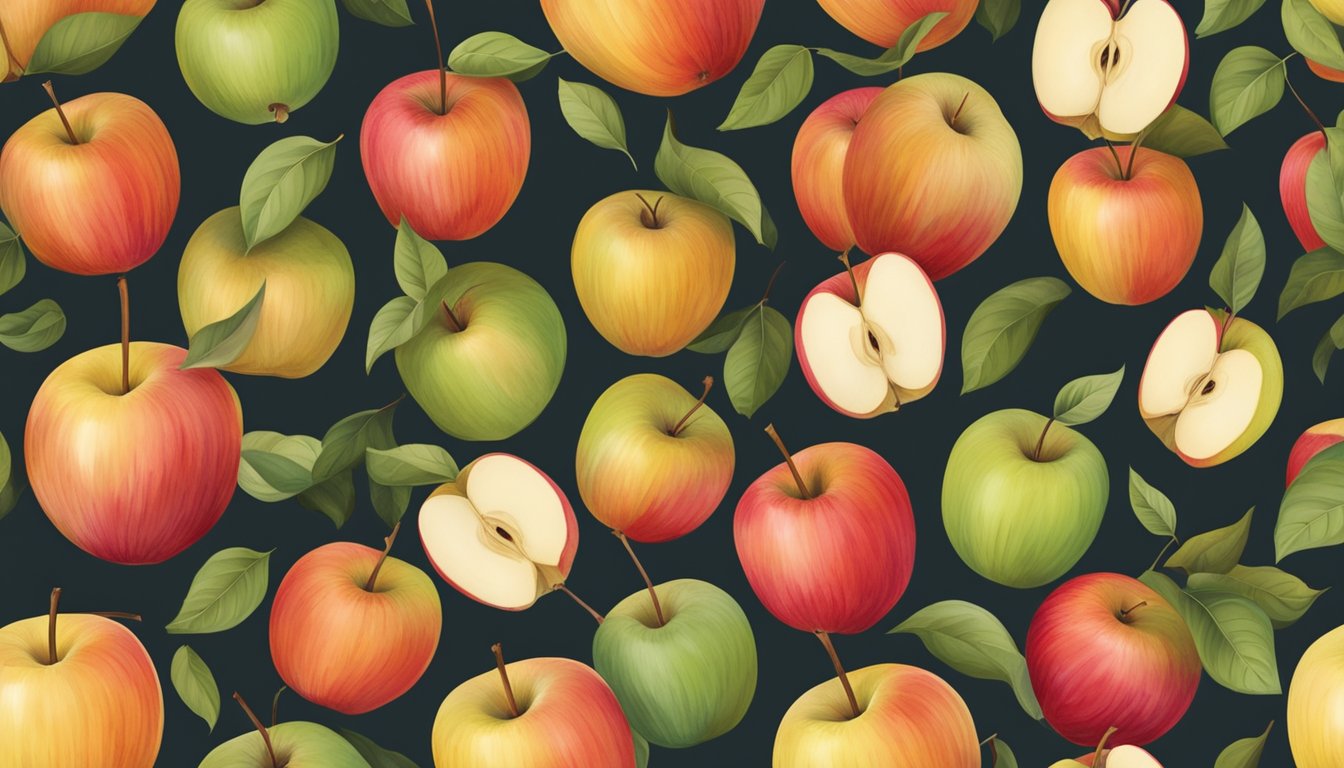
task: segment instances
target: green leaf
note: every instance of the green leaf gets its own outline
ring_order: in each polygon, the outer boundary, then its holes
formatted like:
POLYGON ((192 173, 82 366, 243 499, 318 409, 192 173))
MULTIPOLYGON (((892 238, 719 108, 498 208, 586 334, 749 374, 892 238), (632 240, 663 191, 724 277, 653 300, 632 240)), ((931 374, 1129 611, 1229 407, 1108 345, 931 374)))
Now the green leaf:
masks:
POLYGON ((221 632, 238 625, 254 612, 265 596, 268 585, 269 558, 272 551, 260 552, 240 547, 223 549, 209 558, 194 577, 178 615, 165 627, 169 634, 201 634, 221 632))
POLYGON ((220 696, 216 682, 210 669, 197 653, 188 646, 184 645, 177 650, 172 659, 170 675, 171 681, 179 697, 188 708, 206 722, 211 733, 217 722, 220 711, 220 696))
POLYGON ((141 17, 113 13, 91 12, 66 16, 51 26, 39 41, 28 62, 25 73, 29 75, 43 73, 78 75, 91 72, 111 58, 140 24, 141 17))
POLYGON ((743 324, 748 315, 756 309, 758 305, 753 305, 720 316, 703 332, 687 345, 686 349, 700 353, 713 354, 726 351, 739 338, 743 324))
POLYGON ((7 292, 18 284, 25 277, 26 267, 26 260, 19 236, 1 221, 0 224, 0 294, 7 292))
POLYGON ((1013 28, 1018 20, 1020 13, 1020 0, 980 0, 974 15, 975 20, 992 35, 992 41, 996 41, 1013 28))
POLYGON ((1054 403, 1053 414, 1054 420, 1062 424, 1076 426, 1090 422, 1098 418, 1109 408, 1124 377, 1125 365, 1113 373, 1084 376, 1069 382, 1058 393, 1054 403))
POLYGON ((947 12, 935 12, 918 19, 903 31, 896 44, 874 59, 870 59, 825 48, 816 49, 817 53, 831 59, 841 66, 860 76, 873 76, 886 74, 898 70, 911 60, 917 51, 918 45, 937 23, 947 16, 947 12))
POLYGON ((598 87, 585 83, 573 82, 558 78, 558 96, 561 112, 567 123, 580 137, 599 147, 623 152, 637 170, 638 166, 628 148, 625 123, 619 107, 613 98, 598 87))
POLYGON ((1344 52, 1333 24, 1318 11, 1309 0, 1282 0, 1281 16, 1284 33, 1291 46, 1305 57, 1333 69, 1344 69, 1344 52))
POLYGON ((322 513, 329 518, 339 530, 355 511, 355 491, 352 470, 346 470, 324 480, 301 492, 296 496, 296 500, 305 508, 322 513))
POLYGON ((1275 629, 1283 629, 1298 621, 1326 590, 1313 589, 1297 577, 1273 566, 1250 566, 1236 565, 1225 573, 1195 573, 1190 575, 1189 584, 1190 589, 1222 591, 1240 595, 1253 601, 1266 613, 1275 629))
POLYGON ((239 358, 249 345, 256 330, 262 310, 267 285, 264 280, 256 294, 241 308, 230 317, 204 326, 191 337, 188 352, 180 367, 181 369, 206 368, 218 368, 226 366, 239 358))
POLYGON ((1235 567, 1242 556, 1249 536, 1254 508, 1253 506, 1234 524, 1203 533, 1190 538, 1167 559, 1165 567, 1182 569, 1188 574, 1208 573, 1225 574, 1235 567))
POLYGON ((240 467, 245 464, 258 476, 265 485, 288 497, 298 494, 311 487, 314 483, 311 471, 295 460, 275 453, 253 450, 242 450, 240 467))
POLYGON ((1256 12, 1263 4, 1265 0, 1204 0, 1204 14, 1195 31, 1197 38, 1203 38, 1220 32, 1227 31, 1239 25, 1256 12))
POLYGON ((1216 761, 1214 768, 1258 768, 1268 736, 1274 724, 1272 720, 1265 730, 1259 736, 1244 738, 1232 743, 1221 752, 1216 761))
POLYGON ((66 328, 66 318, 61 308, 53 299, 41 299, 28 308, 20 312, 0 315, 0 343, 15 351, 28 353, 41 351, 49 347, 61 338, 66 328))
POLYGON ((741 129, 774 123, 788 114, 806 98, 813 84, 814 68, 810 50, 806 46, 786 44, 773 46, 759 59, 754 70, 737 95, 728 115, 718 127, 720 131, 741 129))
POLYGON ((735 411, 749 418, 777 391, 786 376, 792 360, 793 346, 793 330, 789 321, 779 311, 761 303, 744 320, 739 337, 729 349, 724 361, 724 384, 735 411))
POLYGON ((346 729, 339 729, 340 735, 348 741, 368 764, 370 768, 419 768, 414 762, 400 753, 384 749, 366 737, 346 729))
POLYGON ((1223 58, 1214 74, 1210 95, 1211 116, 1213 124, 1224 137, 1249 120, 1267 111, 1277 104, 1283 95, 1286 73, 1283 60, 1268 50, 1255 46, 1242 46, 1232 50, 1223 58))
POLYGON ((25 487, 25 474, 15 461, 4 436, 0 433, 0 518, 5 517, 15 506, 25 487))
POLYGON ((378 516, 391 528, 402 519, 409 504, 411 488, 403 486, 385 486, 370 479, 369 488, 371 502, 378 516))
POLYGON ((1235 315, 1240 313, 1255 295, 1264 273, 1266 256, 1266 244, 1260 227, 1250 208, 1243 203, 1242 214, 1225 242, 1221 255, 1211 271, 1208 283, 1235 315))
POLYGON ((496 31, 487 31, 470 36, 457 45, 448 56, 448 67, 458 74, 481 77, 505 77, 519 82, 536 75, 551 58, 551 54, 523 42, 512 35, 496 31))
POLYGON ((389 448, 396 444, 391 439, 392 426, 396 408, 400 399, 382 408, 362 411, 342 419, 330 428, 322 439, 322 451, 313 466, 313 477, 320 479, 330 477, 339 472, 355 467, 364 460, 367 448, 389 448))
POLYGON ((1283 496, 1274 535, 1277 562, 1292 553, 1344 543, 1344 442, 1326 448, 1311 458, 1283 496))
POLYGON ((408 296, 401 296, 393 299, 383 306, 375 315, 370 327, 366 350, 366 373, 370 372, 373 365, 379 357, 414 337, 419 303, 415 299, 408 296))
POLYGON ((458 475, 459 467, 447 451, 438 446, 426 444, 408 444, 385 450, 370 448, 366 450, 366 467, 369 477, 378 483, 388 486, 407 486, 436 485, 454 481, 458 475))
POLYGON ((1317 153, 1308 165, 1305 190, 1309 216, 1313 227, 1324 242, 1336 251, 1344 251, 1344 185, 1338 172, 1339 160, 1344 154, 1344 129, 1330 127, 1326 129, 1328 151, 1317 153))
POLYGON ((1296 258, 1291 268, 1289 277, 1279 297, 1278 316, 1280 320, 1291 311, 1310 304, 1331 299, 1344 293, 1344 255, 1326 246, 1296 258))
POLYGON ((1034 340, 1046 316, 1072 292, 1062 280, 1051 277, 1037 277, 1018 281, 990 295, 972 313, 962 337, 961 354, 964 380, 961 393, 965 394, 997 382, 1013 370, 1021 361, 1034 340))
POLYGON ((1178 157, 1187 158, 1229 148, 1226 142, 1210 122, 1200 115, 1177 104, 1173 104, 1145 130, 1143 145, 1178 157))
POLYGON ((996 736, 992 737, 992 753, 995 757, 991 768, 1018 768, 1019 764, 1013 752, 1006 742, 996 736))
POLYGON ((1312 367, 1319 381, 1324 385, 1328 367, 1334 352, 1344 348, 1344 316, 1340 316, 1319 340, 1313 354, 1312 367))
POLYGON ((414 24, 405 0, 342 0, 345 7, 353 16, 388 27, 401 27, 410 26, 414 24))
POLYGON ((1155 535, 1174 539, 1177 523, 1177 514, 1173 504, 1165 494, 1150 484, 1130 466, 1129 473, 1129 500, 1134 513, 1146 530, 1155 535))
POLYGON ((403 215, 399 225, 394 250, 394 271, 399 285, 407 296, 417 301, 424 298, 429 287, 438 282, 448 271, 447 262, 438 248, 416 233, 403 215))
POLYGON ((290 136, 275 142, 263 149, 245 172, 240 193, 240 212, 247 250, 285 230, 326 187, 334 170, 336 145, 344 136, 325 143, 306 136, 290 136))
POLYGON ((759 243, 771 249, 776 246, 777 233, 757 190, 741 167, 725 155, 709 150, 684 145, 676 138, 674 121, 670 111, 662 141, 655 159, 655 174, 674 193, 697 200, 717 210, 746 227, 759 243))
POLYGON ((1042 720, 1043 714, 1032 690, 1025 660, 1007 630, 995 616, 983 608, 962 600, 948 600, 930 605, 921 609, 887 633, 915 634, 921 640, 930 653, 959 672, 975 678, 1001 681, 1011 685, 1021 706, 1033 719, 1042 720))
POLYGON ((254 431, 243 434, 242 457, 239 468, 238 484, 245 492, 261 501, 274 502, 288 499, 312 486, 311 468, 321 449, 321 443, 315 438, 304 435, 287 436, 280 433, 268 431, 254 431))

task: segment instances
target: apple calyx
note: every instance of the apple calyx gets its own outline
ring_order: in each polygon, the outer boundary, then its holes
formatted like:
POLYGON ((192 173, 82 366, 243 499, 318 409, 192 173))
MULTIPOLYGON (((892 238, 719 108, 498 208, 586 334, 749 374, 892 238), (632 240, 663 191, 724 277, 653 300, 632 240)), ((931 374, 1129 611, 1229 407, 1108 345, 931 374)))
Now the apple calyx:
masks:
POLYGON ((835 649, 828 632, 817 629, 815 633, 825 649, 831 661, 847 697, 851 710, 851 719, 860 717, 863 713, 844 668, 835 649))
POLYGON ((706 376, 702 382, 704 388, 702 394, 698 400, 676 424, 669 432, 669 436, 674 437, 678 437, 681 432, 688 423, 693 414, 703 406, 714 383, 714 377, 710 376, 706 376))
POLYGON ((764 430, 774 443, 783 456, 797 486, 801 499, 810 500, 814 497, 796 466, 790 453, 771 422, 764 430))
POLYGON ((376 580, 382 567, 389 555, 391 549, 398 535, 400 527, 400 520, 394 526, 389 536, 384 538, 385 546, 374 567, 364 587, 364 590, 371 593, 375 591, 376 580))
POLYGON ((663 226, 658 217, 658 210, 665 196, 659 196, 651 206, 648 201, 641 193, 635 193, 635 195, 643 205, 644 209, 640 214, 641 224, 648 229, 659 229, 663 226))
POLYGON ((277 102, 269 105, 268 109, 274 116, 274 122, 277 124, 283 124, 287 122, 290 112, 289 106, 285 104, 277 102))
POLYGON ((434 39, 437 57, 436 67, 439 75, 440 89, 440 102, 438 112, 440 116, 446 115, 448 111, 447 94, 447 66, 442 51, 441 42, 433 6, 432 0, 424 0, 430 22, 431 29, 434 39))
POLYGON ((502 643, 494 643, 491 648, 501 680, 511 718, 516 718, 521 715, 511 686, 502 652, 502 643))
POLYGON ((68 137, 70 144, 77 146, 81 144, 75 132, 64 111, 62 106, 55 93, 51 80, 43 82, 42 86, 52 102, 59 118, 63 125, 68 137))
POLYGON ((613 530, 612 532, 621 542, 633 562, 645 584, 650 596, 659 627, 665 626, 666 622, 657 593, 645 569, 633 550, 628 538, 622 531, 613 530))
POLYGON ((260 733, 270 758, 271 768, 286 768, 278 762, 267 727, 262 723, 240 694, 235 691, 232 697, 240 706, 257 731, 260 733))

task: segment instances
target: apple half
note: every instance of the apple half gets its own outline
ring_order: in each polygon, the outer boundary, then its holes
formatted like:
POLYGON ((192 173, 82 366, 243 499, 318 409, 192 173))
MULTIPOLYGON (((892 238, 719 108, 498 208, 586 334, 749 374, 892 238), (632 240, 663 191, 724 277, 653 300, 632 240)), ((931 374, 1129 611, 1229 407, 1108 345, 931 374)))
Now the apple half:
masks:
POLYGON ((898 253, 883 253, 855 267, 821 283, 803 300, 796 325, 795 344, 802 369, 813 391, 832 409, 856 418, 871 418, 928 395, 937 383, 943 367, 946 337, 943 309, 933 283, 915 261, 898 253))
POLYGON ((1119 4, 1108 0, 1049 0, 1037 26, 1032 59, 1033 82, 1039 105, 1053 121, 1081 129, 1087 136, 1126 140, 1140 132, 1174 103, 1184 83, 1188 69, 1188 40, 1181 17, 1166 0, 1135 0, 1118 19, 1119 4))
POLYGON ((1050 768, 1164 768, 1146 749, 1132 745, 1123 745, 1112 749, 1107 749, 1102 751, 1099 759, 1094 759, 1094 754, 1089 754, 1074 760, 1065 760, 1053 764, 1050 768))
POLYGON ((438 573, 456 589, 480 603, 507 610, 523 610, 566 580, 578 545, 578 526, 572 507, 563 492, 545 473, 525 460, 509 454, 495 453, 480 457, 463 469, 455 481, 438 487, 425 501, 419 513, 419 528, 424 550, 438 573))

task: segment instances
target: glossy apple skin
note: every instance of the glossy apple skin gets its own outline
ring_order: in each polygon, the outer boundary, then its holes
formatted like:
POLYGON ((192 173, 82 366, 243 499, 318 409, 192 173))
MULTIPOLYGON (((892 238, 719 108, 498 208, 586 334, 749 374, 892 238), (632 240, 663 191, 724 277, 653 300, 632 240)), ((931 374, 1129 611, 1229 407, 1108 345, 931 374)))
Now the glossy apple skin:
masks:
POLYGON ((1344 763, 1344 626, 1329 632, 1313 642, 1298 662, 1288 691, 1287 712, 1288 735, 1293 757, 1298 768, 1334 768, 1344 763))
POLYGON ((661 542, 678 538, 698 528, 720 505, 732 480, 735 458, 733 439, 724 421, 706 404, 697 409, 676 436, 670 433, 698 400, 678 383, 657 374, 636 374, 617 381, 598 398, 588 416, 579 437, 576 459, 576 479, 584 504, 601 523, 639 542, 661 542))
POLYGON ((81 143, 72 146, 54 107, 31 119, 11 135, 0 152, 0 208, 37 259, 52 268, 79 275, 122 274, 147 261, 162 246, 176 213, 180 192, 180 172, 174 143, 162 121, 149 106, 134 97, 115 93, 95 93, 63 103, 63 109, 81 143))
MULTIPOLYGON (((288 768, 367 768, 368 764, 345 738, 324 726, 309 722, 294 721, 268 727, 277 763, 288 768)), ((269 766, 271 761, 261 734, 253 730, 220 744, 205 757, 198 768, 247 768, 269 766)))
POLYGON ((164 561, 186 549, 214 526, 232 497, 236 485, 242 438, 242 411, 234 390, 215 369, 178 370, 187 351, 164 343, 133 342, 130 351, 130 394, 121 395, 121 345, 108 345, 84 352, 57 367, 38 390, 29 412, 25 436, 25 456, 29 481, 42 510, 67 539, 93 556, 118 564, 150 564, 164 561))
POLYGON ((937 23, 918 46, 917 51, 924 51, 941 45, 959 34, 972 19, 978 4, 975 0, 818 0, 821 7, 837 22, 854 34, 882 48, 889 48, 895 45, 907 27, 930 13, 944 12, 949 15, 937 23))
POLYGON ((163 700, 158 676, 149 654, 131 631, 111 620, 88 614, 61 614, 57 621, 58 663, 48 665, 48 617, 44 616, 14 622, 0 630, 0 724, 0 765, 16 768, 153 768, 159 751, 164 721, 163 700))
POLYGON ((981 764, 979 741, 970 711, 956 691, 938 676, 916 667, 899 664, 879 664, 847 672, 861 711, 859 718, 852 717, 849 702, 838 679, 833 678, 814 687, 797 699, 784 715, 775 737, 772 768, 898 766, 952 768, 978 768, 981 764))
POLYGON ((433 658, 440 637, 442 612, 439 596, 430 578, 420 569, 390 556, 380 569, 373 593, 364 589, 381 551, 351 542, 336 542, 319 547, 300 558, 285 576, 277 590, 270 615, 270 648, 275 667, 287 686, 310 701, 350 716, 377 709, 405 693, 421 678, 433 658))
POLYGON ((995 582, 1017 588, 1037 587, 1061 577, 1081 559, 1096 537, 1108 501, 1109 483, 1106 462, 1098 449, 1084 435, 1063 424, 1051 424, 1038 462, 1031 457, 1048 419, 1039 414, 1016 408, 993 412, 972 423, 957 440, 947 461, 942 493, 943 524, 955 551, 972 570, 995 582))
POLYGON ((1312 161, 1325 147, 1325 138, 1321 132, 1313 131, 1298 139, 1288 150, 1282 164, 1279 179, 1280 197, 1285 214, 1294 233, 1304 249, 1309 252, 1324 247, 1325 243, 1320 237, 1311 221, 1306 196, 1306 176, 1312 161))
POLYGON ((1144 745, 1160 737, 1179 721, 1193 700, 1201 675, 1201 661, 1184 619, 1156 592, 1132 577, 1111 573, 1096 573, 1075 577, 1055 589, 1039 607, 1030 624, 1026 644, 1026 659, 1032 684, 1047 721, 1065 738, 1082 746, 1095 746, 1110 726, 1118 728, 1106 743, 1144 745))
POLYGON ((279 234, 247 250, 238 207, 216 212, 196 230, 183 252, 178 274, 178 300, 188 338, 205 326, 234 315, 254 297, 264 281, 266 289, 255 334, 242 354, 223 369, 239 373, 301 378, 318 370, 331 356, 345 334, 354 304, 355 279, 351 257, 339 239, 323 227, 301 216, 279 234))
POLYGON ((563 48, 587 69, 612 84, 644 95, 669 97, 680 95, 710 84, 734 69, 747 49, 762 14, 765 0, 540 0, 543 13, 563 48))
POLYGON ((980 256, 1006 227, 1017 205, 1023 183, 1022 157, 1018 138, 988 91, 962 76, 945 73, 928 73, 905 78, 890 86, 874 100, 855 129, 845 161, 843 188, 845 204, 857 244, 870 255, 893 251, 910 255, 934 281, 952 274, 980 256), (965 99, 954 129, 949 122, 965 99))
POLYGON ((360 150, 365 174, 376 201, 392 226, 398 226, 403 215, 417 233, 430 240, 467 240, 492 228, 507 212, 520 191, 529 165, 531 141, 528 113, 516 86, 504 78, 476 78, 447 73, 447 114, 438 114, 441 98, 438 70, 428 70, 400 77, 380 91, 367 110, 361 127, 360 150))
POLYGON ((792 185, 799 211, 811 231, 828 248, 840 253, 856 243, 843 199, 843 175, 845 159, 855 128, 869 105, 884 89, 880 87, 864 87, 841 92, 819 105, 800 126, 792 149, 791 168, 792 185))
POLYGON ((611 608, 595 634, 593 644, 594 666, 614 691, 632 727, 653 744, 670 748, 692 747, 726 733, 740 722, 754 697, 757 679, 757 654, 754 636, 744 611, 730 595, 712 584, 694 579, 679 579, 655 586, 666 623, 660 627, 647 589, 638 591, 611 608))
POLYGON ((1290 485, 1311 458, 1321 451, 1344 440, 1344 417, 1316 424, 1305 431, 1295 442, 1290 451, 1287 465, 1285 487, 1290 485))
MULTIPOLYGON (((1053 177, 1048 198, 1048 218, 1055 246, 1069 274, 1091 295, 1110 304, 1141 305, 1166 295, 1184 278, 1195 258, 1203 228, 1202 200, 1193 175, 1184 160, 1152 149, 1142 149, 1135 158, 1131 178, 1122 180, 1115 160, 1105 146, 1082 151, 1065 162, 1053 177)), ((1115 147, 1121 164, 1128 166, 1131 149, 1125 145, 1115 147)))
POLYGON ((587 318, 607 341, 628 354, 662 357, 681 350, 709 326, 719 314, 730 289, 735 267, 735 242, 730 219, 707 205, 663 191, 638 190, 616 193, 596 203, 582 218, 575 234, 571 254, 571 268, 576 292, 587 318), (649 229, 640 217, 648 212, 641 198, 657 208, 658 227, 649 229))
POLYGON ((155 6, 155 0, 6 0, 0 8, 0 82, 9 82, 19 78, 41 39, 55 23, 66 17, 80 13, 97 12, 143 17, 155 6))
POLYGON ((613 692, 593 669, 576 661, 562 658, 535 658, 509 663, 506 668, 520 716, 511 718, 499 673, 494 668, 460 684, 442 701, 432 729, 432 751, 435 768, 496 765, 514 768, 634 768, 635 748, 629 725, 613 692))
POLYGON ((866 631, 891 610, 909 583, 915 555, 915 529, 910 500, 902 479, 885 459, 867 448, 851 443, 828 443, 812 446, 793 455, 793 460, 814 498, 802 499, 787 465, 781 462, 747 487, 734 514, 734 540, 746 577, 763 605, 779 620, 799 630, 851 634, 866 631))

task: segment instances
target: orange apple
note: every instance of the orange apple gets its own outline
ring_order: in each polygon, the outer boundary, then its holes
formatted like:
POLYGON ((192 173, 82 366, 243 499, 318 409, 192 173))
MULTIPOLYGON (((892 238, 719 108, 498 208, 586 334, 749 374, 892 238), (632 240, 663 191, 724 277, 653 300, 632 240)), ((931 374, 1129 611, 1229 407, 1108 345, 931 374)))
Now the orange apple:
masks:
POLYGON ((832 97, 817 107, 801 125, 793 146, 791 169, 794 193, 802 217, 815 236, 830 249, 839 252, 850 248, 855 242, 843 200, 843 175, 845 159, 854 131, 867 108, 882 91, 882 87, 865 87, 845 91, 832 97))
POLYGON ((925 51, 943 44, 961 32, 972 18, 978 5, 978 0, 817 0, 822 8, 835 20, 851 32, 870 42, 885 48, 893 47, 907 27, 930 13, 945 12, 948 16, 939 21, 920 43, 917 50, 925 51))

